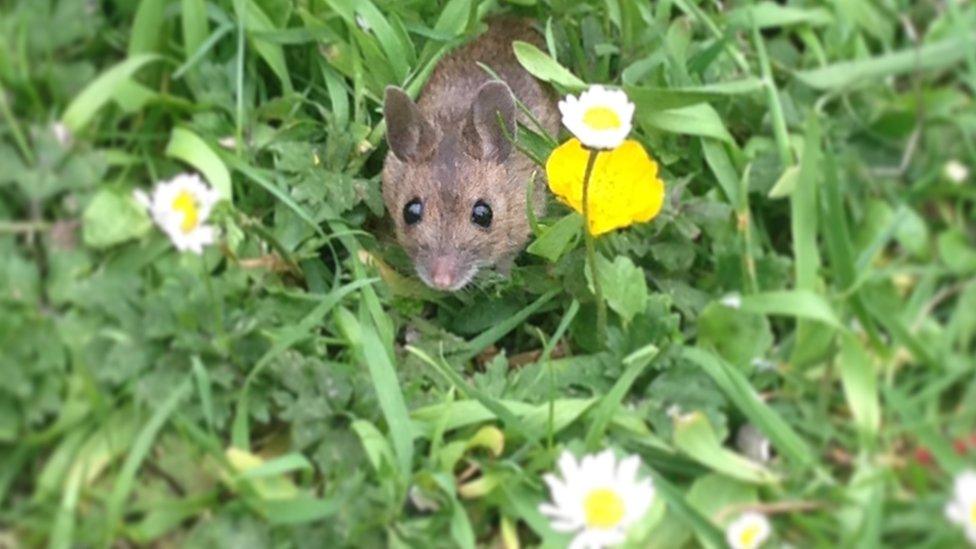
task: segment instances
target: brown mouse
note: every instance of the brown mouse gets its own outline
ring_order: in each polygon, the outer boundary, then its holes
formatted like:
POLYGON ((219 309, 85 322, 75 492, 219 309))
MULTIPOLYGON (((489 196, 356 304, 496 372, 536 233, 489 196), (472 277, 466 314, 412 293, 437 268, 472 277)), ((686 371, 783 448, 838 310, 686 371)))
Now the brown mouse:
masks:
POLYGON ((534 127, 516 105, 516 96, 552 136, 558 131, 559 116, 555 97, 516 62, 511 43, 519 39, 539 44, 539 35, 525 22, 511 19, 494 21, 481 37, 441 60, 415 104, 402 89, 391 86, 386 89, 384 110, 389 148, 382 175, 383 199, 396 225, 397 238, 410 257, 420 278, 430 287, 454 292, 469 283, 479 270, 493 265, 506 272, 531 235, 527 215, 526 186, 535 172, 536 194, 531 202, 539 215, 545 204, 545 173, 513 145, 517 120, 530 128, 534 127), (478 65, 479 61, 493 70, 502 80, 495 79, 478 65))

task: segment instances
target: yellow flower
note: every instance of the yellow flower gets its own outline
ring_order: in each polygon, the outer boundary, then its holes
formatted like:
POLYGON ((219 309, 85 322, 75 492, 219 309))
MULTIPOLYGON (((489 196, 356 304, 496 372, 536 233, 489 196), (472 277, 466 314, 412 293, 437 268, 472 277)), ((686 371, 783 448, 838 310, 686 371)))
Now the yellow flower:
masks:
MULTIPOLYGON (((592 235, 598 235, 639 222, 647 222, 654 218, 662 208, 664 196, 664 185, 658 175, 658 166, 639 143, 633 140, 626 140, 617 149, 598 152, 589 183, 589 230, 592 235)), ((584 174, 590 151, 585 148, 578 139, 573 138, 555 149, 548 159, 546 165, 548 184, 553 193, 577 212, 583 213, 582 200, 584 174)))

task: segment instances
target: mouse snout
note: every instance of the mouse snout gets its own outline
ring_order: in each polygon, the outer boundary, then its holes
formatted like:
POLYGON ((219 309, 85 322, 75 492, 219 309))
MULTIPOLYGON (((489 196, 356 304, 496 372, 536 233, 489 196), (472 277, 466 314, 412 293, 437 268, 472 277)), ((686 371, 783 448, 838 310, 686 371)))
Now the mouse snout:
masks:
POLYGON ((450 289, 455 286, 460 276, 459 262, 456 256, 449 255, 438 255, 430 260, 428 271, 431 285, 439 289, 450 289))
POLYGON ((448 249, 414 257, 416 272, 424 283, 430 287, 438 290, 451 292, 459 290, 468 284, 478 272, 478 264, 473 262, 463 251, 448 249))

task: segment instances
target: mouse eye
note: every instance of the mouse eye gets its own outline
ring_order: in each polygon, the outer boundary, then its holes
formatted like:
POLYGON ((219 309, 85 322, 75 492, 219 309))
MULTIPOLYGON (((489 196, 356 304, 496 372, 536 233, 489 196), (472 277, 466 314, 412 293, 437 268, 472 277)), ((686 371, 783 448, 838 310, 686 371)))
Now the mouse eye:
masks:
POLYGON ((487 203, 482 200, 478 200, 473 207, 471 215, 471 221, 481 227, 486 229, 491 226, 493 215, 491 207, 487 203))
POLYGON ((408 225, 413 225, 417 223, 422 219, 423 213, 423 204, 419 198, 414 198, 405 205, 402 213, 404 222, 408 225))

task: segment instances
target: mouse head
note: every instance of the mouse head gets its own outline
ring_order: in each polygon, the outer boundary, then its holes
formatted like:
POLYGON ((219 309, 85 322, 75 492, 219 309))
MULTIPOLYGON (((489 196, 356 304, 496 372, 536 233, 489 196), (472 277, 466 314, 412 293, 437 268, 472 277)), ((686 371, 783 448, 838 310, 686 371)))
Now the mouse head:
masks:
POLYGON ((511 138, 515 135, 516 109, 513 94, 505 83, 493 80, 481 86, 459 120, 428 120, 413 101, 399 88, 386 88, 384 111, 387 125, 387 139, 390 149, 383 172, 383 195, 387 208, 396 223, 398 239, 410 256, 421 279, 434 288, 453 291, 465 286, 481 267, 492 265, 516 252, 527 237, 525 183, 511 166, 516 161, 511 138))

